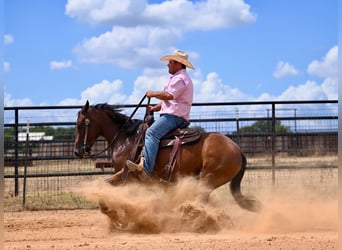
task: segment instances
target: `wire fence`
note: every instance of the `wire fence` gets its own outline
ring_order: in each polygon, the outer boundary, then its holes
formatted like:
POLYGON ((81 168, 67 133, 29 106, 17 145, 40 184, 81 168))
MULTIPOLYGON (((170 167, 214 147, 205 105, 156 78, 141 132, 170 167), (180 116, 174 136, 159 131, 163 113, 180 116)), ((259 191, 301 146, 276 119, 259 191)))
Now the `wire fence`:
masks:
MULTIPOLYGON (((208 132, 220 132, 230 137, 239 144, 247 156, 248 168, 242 183, 244 189, 250 190, 264 188, 274 188, 285 185, 306 185, 324 191, 337 189, 337 134, 338 128, 337 101, 298 101, 296 102, 250 102, 228 103, 211 103, 193 104, 190 126, 200 128, 208 132), (260 131, 251 129, 257 122, 267 125, 260 131), (276 125, 287 128, 285 132, 278 132, 276 125)), ((5 128, 13 133, 12 139, 5 139, 4 155, 5 191, 4 210, 37 209, 55 209, 92 208, 98 205, 88 201, 76 192, 75 188, 90 181, 107 178, 115 172, 110 163, 111 152, 106 152, 94 160, 74 158, 73 151, 74 132, 76 116, 80 106, 46 107, 5 107, 5 128), (38 139, 30 138, 30 133, 25 133, 29 123, 30 128, 37 127, 70 128, 63 131, 58 140, 46 133, 38 139)), ((99 139, 92 153, 99 152, 106 147, 107 143, 99 139)), ((129 116, 136 105, 121 106, 123 112, 129 116)), ((134 118, 141 119, 145 115, 143 107, 134 118)))

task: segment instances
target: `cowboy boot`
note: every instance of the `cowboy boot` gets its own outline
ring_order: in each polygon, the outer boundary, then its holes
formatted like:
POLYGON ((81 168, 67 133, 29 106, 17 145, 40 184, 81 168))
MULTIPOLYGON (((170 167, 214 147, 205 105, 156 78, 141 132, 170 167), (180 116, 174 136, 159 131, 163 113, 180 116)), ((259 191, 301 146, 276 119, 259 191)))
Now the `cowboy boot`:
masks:
POLYGON ((139 163, 137 164, 129 160, 126 160, 126 165, 128 168, 130 172, 135 172, 140 180, 140 181, 144 181, 143 182, 151 180, 151 178, 150 177, 146 171, 143 167, 144 157, 141 157, 139 163))
POLYGON ((130 172, 134 172, 136 171, 141 172, 143 171, 143 167, 144 157, 141 157, 139 163, 137 164, 130 160, 126 160, 126 165, 128 168, 130 172))

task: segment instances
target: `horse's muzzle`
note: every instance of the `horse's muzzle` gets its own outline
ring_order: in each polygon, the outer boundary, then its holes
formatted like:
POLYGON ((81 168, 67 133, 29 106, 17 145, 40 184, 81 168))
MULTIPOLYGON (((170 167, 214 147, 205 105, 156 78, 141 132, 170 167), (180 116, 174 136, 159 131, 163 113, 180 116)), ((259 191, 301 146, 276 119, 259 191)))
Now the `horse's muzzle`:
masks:
POLYGON ((74 155, 77 157, 82 158, 82 156, 77 149, 74 149, 74 155))
POLYGON ((75 156, 79 157, 80 158, 84 158, 85 156, 89 156, 91 153, 91 148, 87 145, 85 146, 75 146, 74 151, 75 156))

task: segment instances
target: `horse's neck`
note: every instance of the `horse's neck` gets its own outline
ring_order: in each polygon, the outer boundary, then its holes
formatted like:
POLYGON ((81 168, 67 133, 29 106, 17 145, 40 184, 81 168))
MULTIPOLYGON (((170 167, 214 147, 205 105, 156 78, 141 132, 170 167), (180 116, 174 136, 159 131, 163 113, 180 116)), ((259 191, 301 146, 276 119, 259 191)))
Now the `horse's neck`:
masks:
POLYGON ((120 130, 116 125, 112 125, 112 126, 105 127, 103 130, 103 134, 102 135, 106 140, 108 143, 109 144, 116 140, 119 136, 120 130))
POLYGON ((129 136, 126 134, 124 129, 120 128, 114 123, 110 124, 112 125, 106 125, 103 130, 103 135, 102 135, 106 140, 108 144, 113 149, 119 147, 125 147, 134 140, 134 134, 133 134, 129 136))

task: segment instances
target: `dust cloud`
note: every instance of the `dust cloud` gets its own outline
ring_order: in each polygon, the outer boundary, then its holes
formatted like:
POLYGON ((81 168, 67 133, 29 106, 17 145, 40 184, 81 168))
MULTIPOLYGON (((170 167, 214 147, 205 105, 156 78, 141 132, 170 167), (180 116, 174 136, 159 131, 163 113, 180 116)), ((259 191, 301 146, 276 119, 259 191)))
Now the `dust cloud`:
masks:
MULTIPOLYGON (((108 219, 111 230, 138 233, 161 233, 182 232, 205 233, 215 233, 225 231, 243 233, 284 233, 326 230, 337 231, 338 205, 337 192, 324 192, 302 186, 289 187, 264 190, 250 191, 262 204, 263 208, 259 213, 250 212, 240 208, 233 199, 227 185, 216 190, 211 195, 208 203, 200 202, 199 195, 206 190, 199 187, 197 181, 191 178, 179 179, 178 184, 168 185, 156 184, 147 186, 133 183, 120 186, 112 186, 101 180, 93 181, 85 184, 77 190, 89 200, 98 203, 101 211, 108 219)), ((244 192, 244 186, 241 191, 244 192)))

